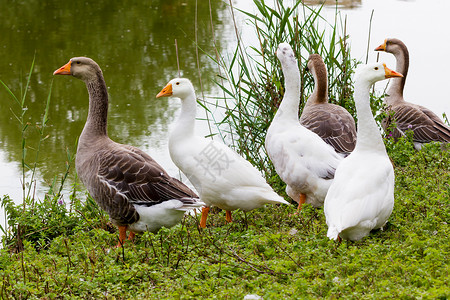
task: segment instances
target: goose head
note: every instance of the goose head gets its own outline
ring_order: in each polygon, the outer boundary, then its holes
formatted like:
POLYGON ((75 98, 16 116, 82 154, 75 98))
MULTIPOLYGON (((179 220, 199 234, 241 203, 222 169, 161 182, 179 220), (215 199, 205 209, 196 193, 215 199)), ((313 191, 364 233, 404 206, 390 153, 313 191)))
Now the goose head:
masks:
POLYGON ((310 71, 317 79, 324 79, 326 85, 327 81, 327 71, 326 66, 322 58, 319 54, 310 54, 308 60, 306 69, 310 71))
POLYGON ((293 49, 291 47, 288 43, 280 43, 276 51, 276 55, 280 61, 282 65, 283 66, 287 66, 293 64, 297 64, 293 49))
POLYGON ((385 39, 384 43, 373 50, 378 51, 383 51, 394 54, 402 51, 402 49, 406 48, 406 47, 402 41, 398 39, 394 38, 389 38, 385 39))
POLYGON ((171 80, 167 83, 167 84, 156 96, 156 98, 173 96, 181 99, 185 99, 186 98, 194 93, 194 88, 190 80, 185 78, 176 78, 171 80))
POLYGON ((314 70, 317 67, 315 66, 324 65, 324 63, 322 57, 318 54, 310 54, 309 59, 308 57, 307 68, 310 71, 314 70))
POLYGON ((375 64, 363 65, 359 67, 356 71, 356 75, 357 80, 364 81, 371 85, 378 81, 389 78, 396 77, 403 77, 403 75, 388 68, 385 63, 377 63, 375 64))
POLYGON ((93 60, 89 58, 85 57, 75 57, 71 58, 69 62, 54 72, 53 75, 71 75, 86 82, 87 81, 95 80, 98 76, 99 72, 101 75, 101 70, 97 63, 93 60))

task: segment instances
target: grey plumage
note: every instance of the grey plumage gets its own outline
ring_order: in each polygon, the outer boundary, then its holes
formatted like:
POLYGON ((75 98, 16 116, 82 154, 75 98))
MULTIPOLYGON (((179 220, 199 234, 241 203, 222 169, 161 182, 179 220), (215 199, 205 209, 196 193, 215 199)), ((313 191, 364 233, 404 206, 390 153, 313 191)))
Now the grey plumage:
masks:
POLYGON ((153 159, 149 155, 137 148, 127 145, 120 144, 113 141, 108 137, 107 128, 108 95, 106 85, 100 67, 91 59, 83 57, 72 58, 68 65, 68 71, 55 71, 55 74, 71 75, 84 81, 89 93, 89 111, 87 121, 79 139, 76 160, 76 168, 79 177, 99 206, 108 213, 113 223, 118 226, 126 226, 137 222, 141 218, 135 206, 149 207, 174 199, 178 200, 184 204, 179 210, 185 205, 189 207, 198 200, 198 196, 190 189, 177 179, 170 177, 164 169, 153 159))
POLYGON ((356 128, 354 119, 346 109, 340 106, 328 102, 328 95, 327 72, 326 67, 320 55, 316 54, 311 54, 308 60, 308 68, 314 76, 315 86, 314 90, 308 99, 302 113, 300 120, 301 124, 321 137, 325 142, 333 147, 337 153, 348 154, 354 150, 356 143, 356 128))
POLYGON ((385 40, 384 44, 375 49, 377 51, 384 51, 394 55, 397 63, 396 70, 405 77, 392 79, 385 101, 387 105, 386 116, 382 123, 383 128, 396 139, 400 138, 409 130, 413 130, 413 140, 417 149, 420 149, 421 144, 435 141, 446 142, 450 142, 450 127, 445 124, 435 113, 425 107, 407 102, 403 96, 403 92, 409 67, 409 53, 405 44, 398 39, 390 38, 385 40), (390 127, 394 127, 392 131, 389 131, 390 127))

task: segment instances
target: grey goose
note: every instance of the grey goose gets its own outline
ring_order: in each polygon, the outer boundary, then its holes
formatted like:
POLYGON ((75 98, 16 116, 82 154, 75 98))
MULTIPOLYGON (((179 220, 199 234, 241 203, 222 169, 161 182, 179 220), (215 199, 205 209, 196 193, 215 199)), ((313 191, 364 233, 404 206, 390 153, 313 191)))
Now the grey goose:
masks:
POLYGON ((119 242, 117 246, 122 246, 126 238, 126 230, 130 231, 129 240, 137 233, 145 231, 156 232, 162 227, 171 227, 180 222, 187 210, 203 206, 195 193, 180 181, 172 177, 153 159, 146 153, 139 149, 132 146, 116 143, 107 136, 108 93, 102 71, 96 62, 89 58, 83 57, 74 57, 67 64, 55 71, 53 75, 71 75, 85 82, 89 95, 89 110, 87 120, 83 130, 79 138, 75 165, 79 177, 91 195, 100 207, 108 213, 112 223, 119 227, 119 242))
POLYGON ((405 101, 403 93, 409 66, 409 53, 407 47, 401 40, 393 38, 387 38, 384 43, 375 49, 375 51, 384 51, 393 54, 396 59, 396 71, 404 75, 402 78, 393 78, 391 82, 385 98, 385 102, 387 106, 387 115, 382 124, 386 132, 391 127, 392 122, 396 125, 392 132, 393 137, 397 139, 404 135, 408 129, 413 131, 413 141, 416 149, 420 151, 422 144, 434 141, 445 142, 450 142, 450 127, 445 124, 439 117, 428 108, 405 101))
POLYGON ((308 99, 304 107, 300 119, 300 123, 305 127, 320 136, 325 142, 333 147, 337 153, 347 155, 354 150, 356 143, 356 128, 354 119, 346 109, 340 106, 328 102, 328 94, 327 71, 325 64, 321 56, 317 54, 311 54, 308 60, 307 66, 308 70, 312 73, 315 83, 313 92, 308 99))

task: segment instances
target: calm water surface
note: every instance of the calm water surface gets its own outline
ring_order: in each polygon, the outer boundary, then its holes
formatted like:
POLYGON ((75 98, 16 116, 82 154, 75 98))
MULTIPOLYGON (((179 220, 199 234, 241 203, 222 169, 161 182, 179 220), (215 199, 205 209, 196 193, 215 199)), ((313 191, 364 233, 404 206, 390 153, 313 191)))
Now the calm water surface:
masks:
MULTIPOLYGON (((52 76, 53 71, 75 56, 89 56, 100 64, 110 93, 109 135, 115 140, 140 147, 151 153, 158 161, 169 161, 166 151, 168 126, 173 122, 179 103, 165 99, 159 101, 154 97, 167 82, 178 74, 175 43, 176 38, 178 46, 181 75, 191 78, 198 77, 194 28, 196 7, 183 1, 152 1, 152 6, 141 4, 126 6, 118 1, 94 1, 85 3, 64 1, 20 1, 8 6, 2 4, 0 46, 0 78, 19 96, 35 53, 36 59, 26 102, 26 120, 33 124, 41 120, 50 85, 54 79, 49 114, 50 119, 46 133, 50 136, 43 144, 38 167, 38 177, 50 183, 56 175, 58 179, 66 168, 67 152, 74 153, 76 148, 76 140, 81 131, 87 116, 88 98, 84 82, 68 76, 52 76)), ((19 108, 11 99, 4 89, 0 87, 0 108, 3 113, 0 122, 0 168, 7 171, 0 175, 0 195, 8 194, 15 199, 20 199, 22 194, 20 186, 21 132, 19 124, 10 110, 18 114, 19 108)), ((210 9, 207 1, 198 1, 198 44, 208 52, 212 52, 210 20, 210 9)), ((212 17, 217 36, 224 36, 222 22, 227 6, 221 1, 212 1, 211 6, 212 17)), ((27 130, 28 162, 33 162, 38 136, 35 129, 31 128, 27 130)), ((206 56, 200 56, 201 73, 206 79, 214 75, 214 65, 206 56)), ((42 195, 46 188, 46 182, 38 182, 38 194, 42 195)), ((211 81, 205 80, 203 84, 205 90, 212 90, 211 81)), ((69 178, 73 180, 75 175, 73 167, 69 178)), ((223 43, 219 39, 218 48, 223 43)))
MULTIPOLYGON (((199 92, 200 89, 195 42, 195 1, 151 1, 152 5, 136 4, 129 7, 118 1, 71 2, 67 1, 30 1, 2 2, 0 16, 0 78, 19 96, 35 53, 36 59, 26 102, 26 120, 34 125, 41 119, 50 85, 53 79, 53 88, 49 113, 50 118, 46 132, 49 136, 42 145, 38 167, 38 195, 41 199, 55 175, 58 180, 66 168, 67 152, 74 154, 76 147, 76 140, 84 125, 88 108, 88 97, 84 83, 68 76, 52 77, 53 71, 64 64, 73 56, 89 56, 98 62, 104 73, 110 95, 109 134, 115 141, 134 145, 148 152, 174 176, 178 176, 178 171, 170 160, 167 148, 168 132, 177 115, 180 104, 177 100, 155 99, 155 96, 168 80, 178 75, 175 43, 177 39, 181 76, 190 77, 199 92)), ((444 0, 422 0, 418 1, 380 0, 355 1, 347 0, 339 3, 342 16, 346 16, 353 57, 365 62, 370 18, 374 9, 368 61, 375 62, 378 54, 372 50, 388 37, 401 38, 409 48, 411 61, 405 93, 405 98, 409 101, 427 106, 440 116, 444 113, 450 114, 450 98, 444 91, 449 77, 448 72, 450 65, 447 55, 450 38, 445 32, 450 27, 448 15, 450 3, 444 0)), ((0 196, 8 194, 18 202, 21 198, 21 129, 11 110, 17 114, 19 109, 4 89, 0 87, 0 170, 0 196)), ((234 49, 235 35, 231 22, 228 2, 214 1, 198 1, 198 44, 209 53, 213 53, 211 27, 213 23, 218 48, 223 54, 234 49)), ((203 89, 207 97, 212 97, 217 90, 212 81, 217 71, 211 60, 200 53, 199 59, 203 89)), ((238 14, 237 24, 247 46, 257 43, 252 29, 246 25, 245 17, 238 14)), ((33 162, 34 149, 37 145, 37 135, 32 125, 27 131, 28 162, 33 162)), ((256 11, 251 0, 234 0, 233 6, 249 11, 256 11)), ((323 9, 323 17, 334 19, 334 1, 326 1, 332 3, 323 9)), ((390 66, 395 67, 393 56, 382 52, 379 57, 390 66)), ((74 166, 70 169, 69 183, 76 182, 74 166)), ((206 133, 207 126, 203 121, 200 131, 206 133)), ((318 1, 304 1, 313 5, 318 1)))

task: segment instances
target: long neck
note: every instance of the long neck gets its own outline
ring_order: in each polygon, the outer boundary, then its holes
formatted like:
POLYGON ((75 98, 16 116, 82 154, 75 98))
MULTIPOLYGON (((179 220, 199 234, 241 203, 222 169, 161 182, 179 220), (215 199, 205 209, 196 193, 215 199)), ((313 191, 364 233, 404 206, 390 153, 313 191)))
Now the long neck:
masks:
POLYGON ((285 93, 283 99, 275 116, 275 118, 281 118, 284 120, 296 120, 298 123, 299 100, 300 90, 300 78, 299 71, 298 67, 296 63, 283 65, 283 72, 285 80, 285 93))
POLYGON ((385 147, 378 127, 372 114, 370 106, 370 97, 369 93, 371 85, 366 82, 357 82, 355 84, 355 104, 357 112, 357 138, 355 150, 363 151, 366 150, 386 153, 385 147))
POLYGON ((409 52, 404 44, 397 44, 398 48, 392 52, 396 59, 396 71, 402 74, 404 77, 395 78, 391 79, 390 87, 387 92, 388 95, 393 96, 398 96, 395 98, 403 99, 403 92, 405 84, 409 66, 409 52))
POLYGON ((315 84, 313 92, 308 99, 306 105, 309 105, 313 103, 326 103, 328 100, 327 74, 325 65, 323 64, 316 63, 311 71, 313 75, 315 84))
POLYGON ((197 107, 196 98, 194 91, 191 92, 186 98, 182 99, 181 113, 179 118, 174 129, 171 134, 170 139, 181 139, 195 135, 194 134, 195 123, 196 115, 196 111, 197 107))
POLYGON ((108 102, 108 94, 106 85, 103 77, 100 71, 93 80, 86 81, 86 85, 89 95, 89 110, 87 120, 82 133, 82 136, 86 137, 90 137, 107 136, 107 124, 108 102))

